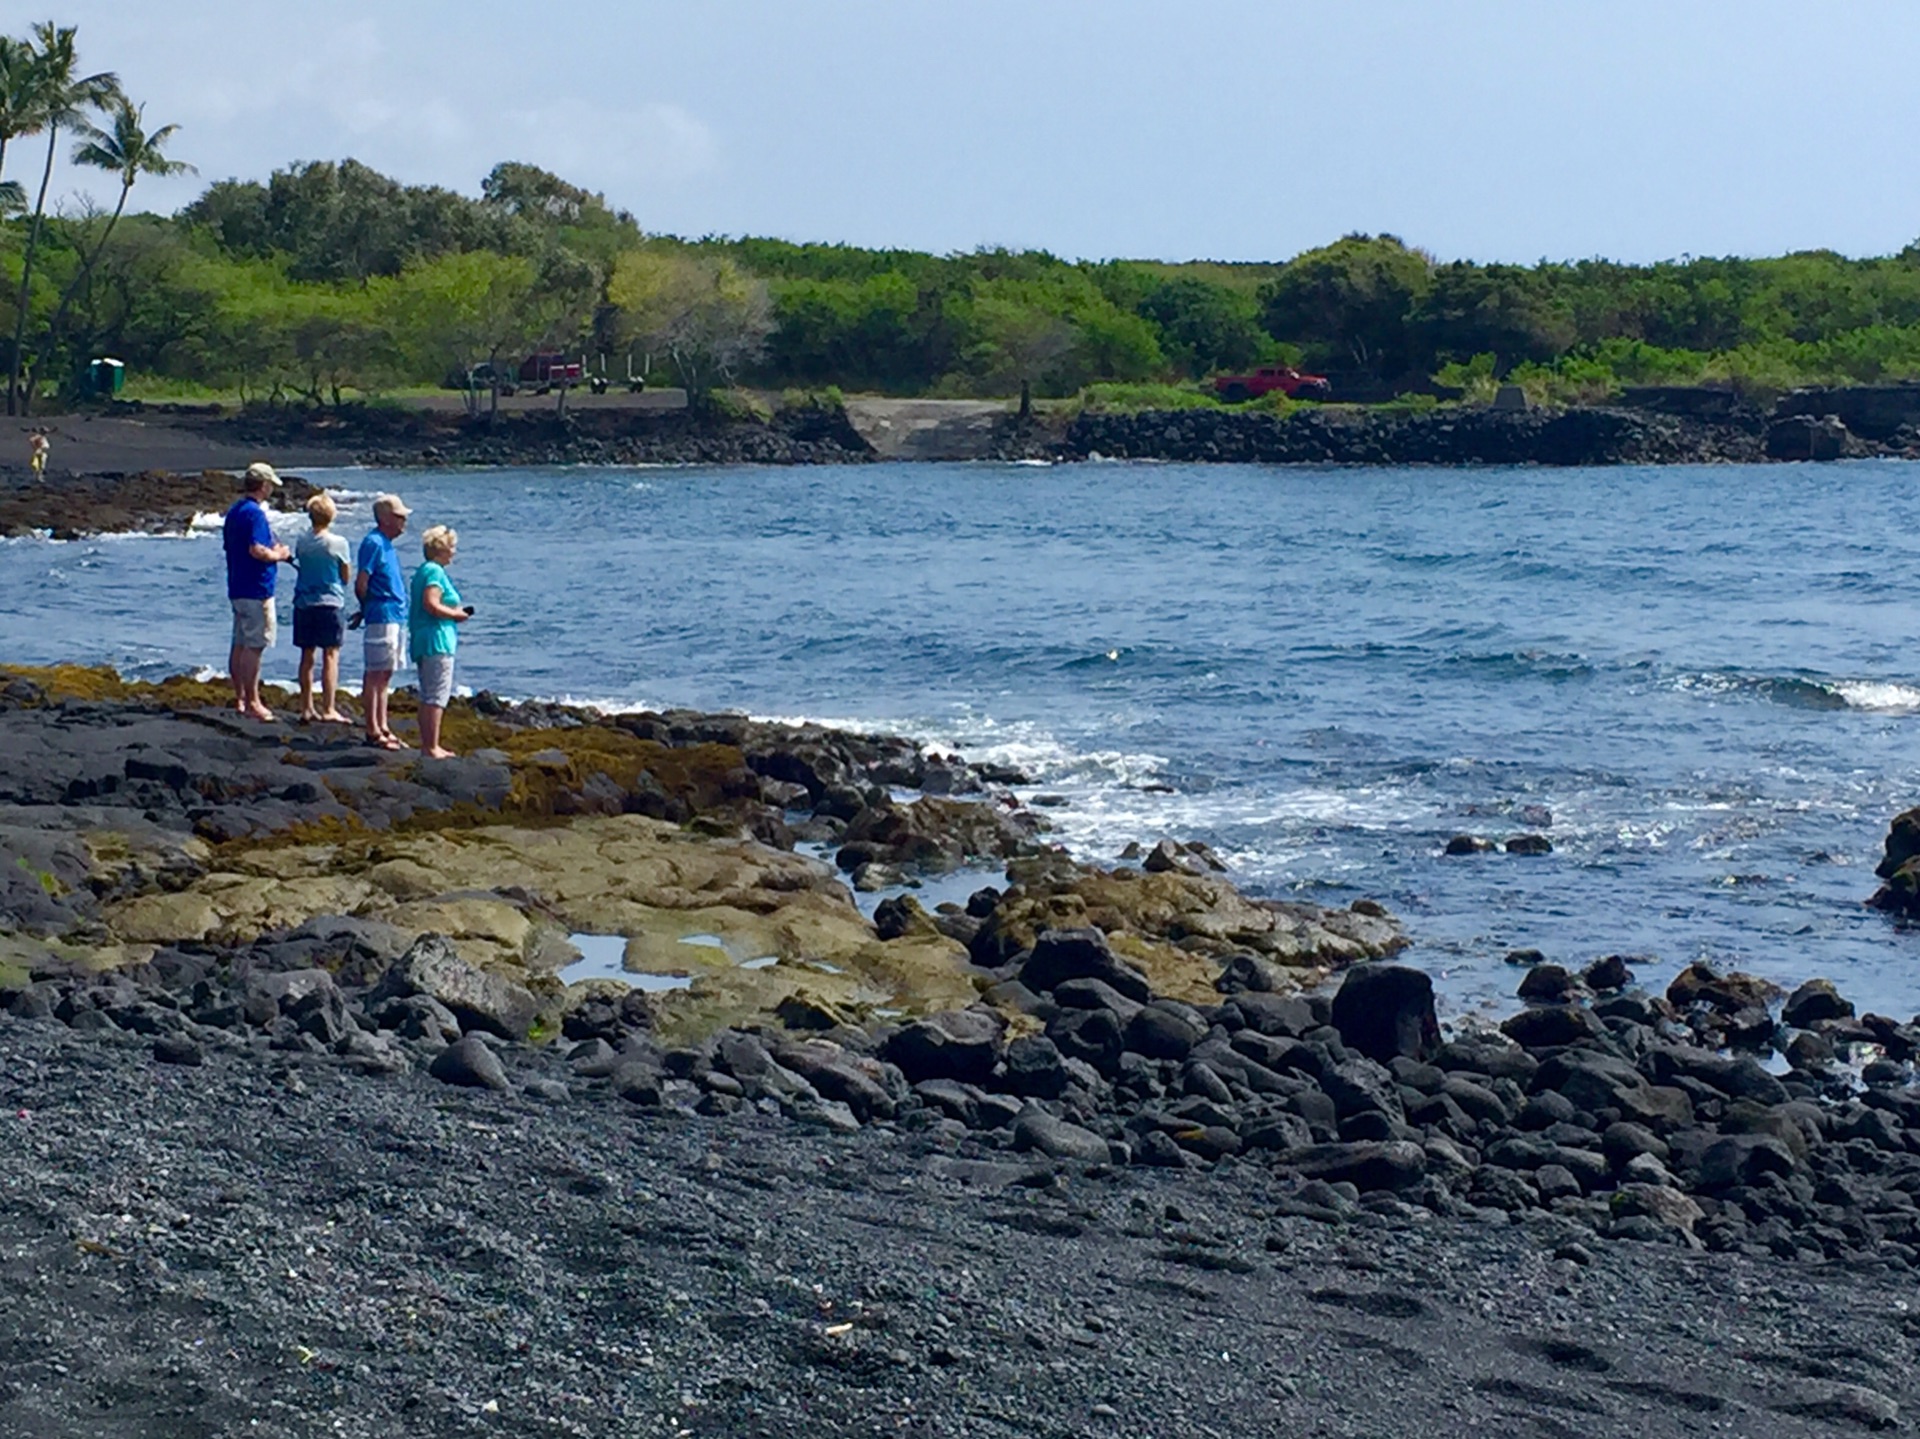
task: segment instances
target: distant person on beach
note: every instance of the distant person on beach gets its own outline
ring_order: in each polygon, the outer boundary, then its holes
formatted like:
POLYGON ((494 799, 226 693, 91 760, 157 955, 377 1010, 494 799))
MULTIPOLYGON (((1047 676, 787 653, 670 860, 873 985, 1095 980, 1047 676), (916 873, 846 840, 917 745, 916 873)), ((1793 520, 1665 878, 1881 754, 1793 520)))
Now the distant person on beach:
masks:
POLYGON ((419 726, 422 755, 431 758, 450 758, 455 753, 441 744, 442 719, 452 694, 454 666, 458 642, 457 626, 472 616, 473 607, 464 606, 446 569, 457 551, 458 533, 445 525, 427 528, 422 537, 424 562, 413 574, 409 598, 410 655, 419 672, 419 726))
POLYGON ((42 479, 50 450, 50 440, 44 430, 35 430, 30 437, 30 465, 34 478, 38 480, 42 479))
POLYGON ((293 617, 294 644, 300 649, 299 680, 303 722, 348 723, 348 717, 338 711, 337 697, 340 650, 344 642, 344 611, 351 572, 348 542, 330 528, 338 512, 333 500, 322 492, 311 497, 306 506, 312 528, 295 543, 293 556, 297 571, 293 617), (312 689, 316 652, 321 656, 323 709, 316 711, 312 689))
POLYGON ((223 523, 223 539, 233 623, 229 665, 237 712, 264 721, 275 717, 260 697, 260 677, 264 651, 273 645, 276 633, 274 599, 277 564, 292 557, 289 548, 275 541, 263 502, 281 482, 272 466, 257 461, 245 471, 243 496, 228 510, 223 523))
POLYGON ((404 531, 410 511, 396 494, 382 494, 373 501, 375 528, 361 541, 356 560, 355 593, 363 608, 365 665, 363 703, 367 742, 392 750, 407 748, 388 725, 388 692, 394 672, 402 662, 402 632, 407 622, 406 582, 393 543, 404 531))

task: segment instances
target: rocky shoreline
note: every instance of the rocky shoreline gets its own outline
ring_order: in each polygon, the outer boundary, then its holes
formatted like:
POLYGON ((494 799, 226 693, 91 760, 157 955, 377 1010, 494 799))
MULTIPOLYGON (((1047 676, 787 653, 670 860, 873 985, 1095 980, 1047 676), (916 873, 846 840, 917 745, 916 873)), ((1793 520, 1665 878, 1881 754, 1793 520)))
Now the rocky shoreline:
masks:
MULTIPOLYGON (((25 467, 0 467, 0 537, 18 537, 43 533, 56 540, 70 540, 96 534, 183 534, 198 514, 220 514, 233 504, 239 492, 235 476, 219 469, 188 476, 162 471, 51 475, 38 480, 25 467)), ((281 511, 298 510, 315 490, 308 482, 289 475, 268 502, 281 511)))
MULTIPOLYGON (((866 1432, 918 1411, 946 1432, 1039 1433, 987 1394, 1034 1393, 1057 1434, 1112 1433, 1178 1408, 1197 1432, 1235 1433, 1275 1412, 1327 1433, 1409 1433, 1408 1412, 1677 1435, 1710 1418, 1748 1434, 1895 1426, 1920 1330, 1893 1301, 1920 1262, 1920 1025, 1863 1015, 1818 979, 1789 995, 1697 965, 1653 995, 1616 959, 1576 975, 1536 961, 1500 1028, 1440 1030, 1426 973, 1391 961, 1405 936, 1376 904, 1333 910, 1243 897, 1204 846, 1161 840, 1136 868, 1072 862, 997 772, 894 739, 684 712, 613 716, 478 698, 447 717, 463 759, 436 763, 357 746, 336 732, 240 721, 195 681, 133 686, 102 670, 0 672, 0 1088, 24 1158, 0 1187, 0 1239, 42 1258, 18 1273, 0 1342, 33 1361, 8 1381, 19 1432, 217 1432, 246 1413, 302 1434, 336 1418, 368 1434, 404 1413, 449 1434, 511 1409, 521 1432, 594 1433, 636 1388, 689 1432, 866 1432), (1676 1305, 1735 1344, 1735 1368, 1704 1384, 1656 1353, 1654 1317, 1676 1305), (561 982, 582 930, 624 937, 626 970, 670 986, 561 982), (964 903, 923 909, 906 884, 970 865, 1004 870, 964 903), (1181 1369, 1223 1327, 1247 1359, 1207 1380, 1181 1369), (1154 1292, 1174 1336, 1153 1354, 1136 1300, 1154 1292), (1538 1297, 1476 1314, 1479 1293, 1523 1281, 1538 1297), (838 879, 893 895, 867 920, 838 879), (225 1346, 170 1360, 161 1332, 225 1346), (1315 1340, 1338 1317, 1336 1375, 1315 1340), (584 1338, 594 1313, 622 1316, 599 1342, 584 1338), (1463 1322, 1486 1342, 1464 1351, 1444 1331, 1463 1322), (1801 1297, 1760 1319, 1751 1295, 1801 1297), (1835 1289, 1890 1297, 1859 1313, 1835 1289)), ((1897 824, 1888 873, 1912 857, 1897 824)))
MULTIPOLYGON (((1644 391, 1605 406, 1527 409, 1452 407, 1426 411, 1306 405, 1283 417, 1252 408, 1042 415, 1023 423, 1009 411, 997 423, 966 432, 964 454, 942 455, 937 445, 920 457, 1071 462, 1103 457, 1203 463, 1550 466, 1795 461, 1920 455, 1920 389, 1894 388, 1793 392, 1766 409, 1718 391, 1644 391)), ((283 409, 234 415, 121 407, 114 424, 143 426, 153 445, 152 471, 160 472, 211 446, 223 453, 337 457, 339 463, 396 468, 519 465, 868 463, 877 453, 838 404, 811 401, 752 417, 686 410, 577 409, 504 412, 495 423, 456 412, 361 406, 335 410, 283 409)), ((0 471, 0 532, 108 530, 128 524, 114 483, 135 476, 104 472, 53 481, 76 495, 37 509, 22 497, 25 471, 0 471), (90 502, 101 514, 89 527, 72 521, 90 502), (89 502, 85 492, 104 485, 107 493, 89 502)), ((86 470, 86 425, 63 435, 62 455, 75 454, 86 470)), ((114 456, 138 442, 117 434, 114 456)))

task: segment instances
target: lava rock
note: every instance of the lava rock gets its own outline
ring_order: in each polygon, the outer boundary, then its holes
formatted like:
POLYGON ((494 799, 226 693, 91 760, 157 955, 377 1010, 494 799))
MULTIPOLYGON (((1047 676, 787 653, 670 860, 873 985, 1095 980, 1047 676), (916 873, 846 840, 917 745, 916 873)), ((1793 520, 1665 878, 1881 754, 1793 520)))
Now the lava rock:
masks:
POLYGON ((1553 1003, 1564 1003, 1574 996, 1578 987, 1573 975, 1560 964, 1544 963, 1531 967, 1523 977, 1517 991, 1518 997, 1526 1000, 1553 1003))
POLYGON ((1380 1064, 1398 1056, 1425 1060, 1437 1052, 1440 1042, 1431 978, 1425 972, 1408 966, 1376 963, 1360 965, 1348 970, 1332 1003, 1331 1021, 1343 1043, 1380 1064))
POLYGON ((429 1074, 444 1083, 459 1087, 482 1088, 505 1093, 510 1087, 500 1059, 484 1042, 474 1037, 467 1037, 441 1051, 429 1066, 429 1074))
POLYGON ((1112 1157, 1107 1141, 1097 1134, 1037 1109, 1030 1109, 1019 1116, 1013 1127, 1014 1148, 1021 1150, 1036 1150, 1053 1158, 1086 1163, 1107 1163, 1112 1157))
POLYGON ((505 1039, 524 1039, 539 1013, 540 1003, 526 988, 467 964, 443 935, 423 935, 381 978, 368 998, 368 1003, 423 994, 435 1000, 455 1016, 463 1030, 481 1029, 505 1039))
POLYGON ((1276 1163, 1308 1180, 1323 1180, 1329 1183, 1350 1182, 1362 1191, 1405 1190, 1418 1183, 1425 1174, 1427 1157, 1421 1146, 1406 1141, 1324 1143, 1282 1152, 1276 1163))
POLYGON ((1000 1046, 1006 1023, 996 1012, 979 1006, 965 1010, 942 1012, 907 1025, 889 1037, 882 1049, 882 1056, 901 1070, 910 1084, 932 1079, 953 1079, 971 1083, 985 1083, 999 1061, 1000 1046))
POLYGON ((1854 1005, 1840 996, 1831 980, 1816 978, 1807 981, 1794 990, 1785 1003, 1781 1016, 1782 1022, 1790 1027, 1805 1029, 1822 1022, 1852 1018, 1856 1014, 1854 1005))
POLYGON ((1501 1031, 1528 1049, 1548 1048, 1577 1043, 1581 1040, 1603 1037, 1605 1030, 1599 1019, 1582 1006, 1562 1005, 1529 1009, 1512 1016, 1500 1025, 1501 1031))
POLYGON ((1153 997, 1146 979, 1112 955, 1104 934, 1095 928, 1041 931, 1035 938, 1033 947, 1020 972, 1020 981, 1037 993, 1047 993, 1071 979, 1098 979, 1133 1001, 1144 1004, 1153 997))

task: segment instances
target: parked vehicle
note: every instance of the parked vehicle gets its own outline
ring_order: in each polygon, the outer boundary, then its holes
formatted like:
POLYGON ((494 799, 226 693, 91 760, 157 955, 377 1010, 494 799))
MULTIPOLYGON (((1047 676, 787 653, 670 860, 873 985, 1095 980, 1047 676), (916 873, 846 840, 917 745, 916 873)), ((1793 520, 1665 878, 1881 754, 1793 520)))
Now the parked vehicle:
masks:
MULTIPOLYGON (((495 382, 495 367, 486 361, 464 369, 457 369, 449 372, 442 382, 443 388, 470 391, 491 391, 495 382)), ((499 375, 501 396, 511 396, 516 392, 517 386, 515 378, 504 371, 499 375)))
POLYGON ((583 359, 569 359, 560 352, 537 352, 523 359, 518 369, 517 380, 521 388, 531 389, 534 393, 544 395, 556 388, 569 388, 585 381, 585 367, 583 359))
POLYGON ((1237 402, 1279 391, 1293 398, 1325 399, 1331 395, 1331 385, 1326 377, 1302 372, 1293 366, 1263 366, 1248 374, 1218 376, 1213 382, 1216 392, 1228 402, 1237 402))

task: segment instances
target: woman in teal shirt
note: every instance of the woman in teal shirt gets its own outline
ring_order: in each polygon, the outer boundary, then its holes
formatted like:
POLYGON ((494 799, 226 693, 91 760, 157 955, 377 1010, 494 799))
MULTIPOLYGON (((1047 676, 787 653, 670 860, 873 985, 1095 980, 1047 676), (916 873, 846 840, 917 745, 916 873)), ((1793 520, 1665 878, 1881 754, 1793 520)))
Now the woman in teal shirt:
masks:
POLYGON ((472 606, 464 605, 445 567, 454 559, 458 540, 457 532, 445 526, 432 526, 421 536, 425 562, 416 570, 411 580, 408 614, 410 655, 419 672, 419 726, 422 754, 429 758, 450 758, 455 753, 440 744, 442 721, 452 694, 454 665, 458 642, 457 626, 473 614, 472 606))

